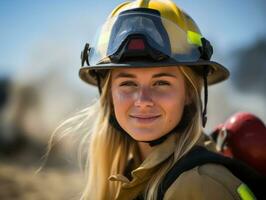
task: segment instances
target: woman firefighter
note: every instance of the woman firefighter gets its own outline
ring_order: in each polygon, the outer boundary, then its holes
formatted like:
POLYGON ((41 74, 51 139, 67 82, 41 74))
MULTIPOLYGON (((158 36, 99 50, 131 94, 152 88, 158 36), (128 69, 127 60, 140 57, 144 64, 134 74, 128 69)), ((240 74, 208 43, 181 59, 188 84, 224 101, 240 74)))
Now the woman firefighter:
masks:
POLYGON ((202 133, 206 122, 207 86, 220 82, 228 78, 229 74, 228 70, 220 64, 210 60, 213 50, 209 41, 201 35, 199 29, 191 17, 169 0, 139 0, 124 3, 115 8, 101 28, 93 45, 86 45, 82 53, 82 67, 79 72, 80 78, 86 82, 98 87, 100 96, 97 102, 79 114, 83 119, 76 127, 86 127, 84 141, 89 141, 87 160, 88 173, 82 199, 101 200, 115 199, 120 200, 142 199, 153 200, 159 199, 172 200, 176 199, 189 200, 225 200, 256 199, 246 183, 221 164, 213 163, 203 163, 187 169, 181 169, 180 173, 173 172, 173 168, 180 166, 185 157, 191 161, 190 153, 194 151, 202 153, 194 149, 203 148, 202 133), (201 101, 201 94, 203 89, 204 95, 201 101))

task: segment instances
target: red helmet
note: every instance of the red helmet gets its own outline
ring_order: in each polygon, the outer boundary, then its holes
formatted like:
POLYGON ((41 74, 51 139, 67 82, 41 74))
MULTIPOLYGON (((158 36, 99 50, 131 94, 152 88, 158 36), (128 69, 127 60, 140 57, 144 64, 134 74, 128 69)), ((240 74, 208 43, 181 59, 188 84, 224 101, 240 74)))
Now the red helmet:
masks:
POLYGON ((265 125, 259 118, 254 115, 250 113, 245 112, 241 112, 235 114, 228 119, 223 125, 219 125, 214 132, 212 137, 213 137, 217 144, 217 149, 227 156, 231 156, 243 161, 260 172, 266 175, 266 129, 265 125))

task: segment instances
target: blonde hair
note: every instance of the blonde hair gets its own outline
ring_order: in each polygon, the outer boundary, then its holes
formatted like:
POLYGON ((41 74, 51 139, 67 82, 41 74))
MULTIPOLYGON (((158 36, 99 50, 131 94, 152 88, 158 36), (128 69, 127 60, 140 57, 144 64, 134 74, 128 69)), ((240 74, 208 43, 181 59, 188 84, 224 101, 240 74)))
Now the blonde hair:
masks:
MULTIPOLYGON (((82 164, 82 155, 86 154, 84 169, 85 169, 86 184, 82 193, 81 200, 87 200, 91 199, 95 200, 114 199, 117 192, 121 186, 121 183, 117 181, 109 181, 108 178, 114 174, 123 174, 128 163, 129 155, 137 152, 137 142, 133 140, 129 140, 125 135, 118 132, 109 122, 109 117, 112 112, 112 104, 110 91, 111 77, 109 72, 102 87, 102 93, 98 101, 92 105, 78 113, 76 116, 68 120, 56 129, 54 135, 62 129, 66 132, 78 132, 84 135, 80 145, 79 154, 80 161, 82 164)), ((173 156, 169 158, 153 176, 146 187, 145 194, 145 199, 152 200, 156 199, 158 186, 163 177, 176 161, 192 148, 198 141, 202 133, 201 122, 201 104, 200 97, 202 85, 202 78, 190 68, 181 66, 180 69, 185 78, 187 95, 191 104, 196 108, 195 113, 183 133, 178 134, 177 145, 173 156)), ((48 152, 51 148, 53 138, 51 138, 48 152)))

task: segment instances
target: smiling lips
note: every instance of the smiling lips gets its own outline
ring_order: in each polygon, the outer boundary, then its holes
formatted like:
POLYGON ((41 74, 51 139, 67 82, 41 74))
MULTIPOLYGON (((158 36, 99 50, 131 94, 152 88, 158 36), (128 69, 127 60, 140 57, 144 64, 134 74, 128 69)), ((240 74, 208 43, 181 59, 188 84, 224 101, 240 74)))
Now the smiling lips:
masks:
POLYGON ((150 123, 154 121, 160 117, 162 115, 131 115, 129 116, 138 122, 141 123, 150 123))

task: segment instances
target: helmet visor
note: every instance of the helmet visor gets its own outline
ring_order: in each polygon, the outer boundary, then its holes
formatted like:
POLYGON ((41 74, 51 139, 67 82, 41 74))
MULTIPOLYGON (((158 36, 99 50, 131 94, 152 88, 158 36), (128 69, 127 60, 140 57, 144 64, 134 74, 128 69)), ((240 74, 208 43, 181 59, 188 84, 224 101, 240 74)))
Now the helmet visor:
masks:
POLYGON ((191 35, 186 32, 176 24, 166 19, 161 17, 159 13, 146 12, 142 11, 135 12, 131 11, 132 12, 122 12, 117 16, 110 19, 101 27, 92 45, 89 56, 89 62, 92 67, 99 64, 112 62, 110 57, 116 53, 130 36, 135 35, 141 35, 149 46, 155 50, 177 62, 194 62, 198 61, 201 55, 199 48, 199 44, 189 37, 191 35))

